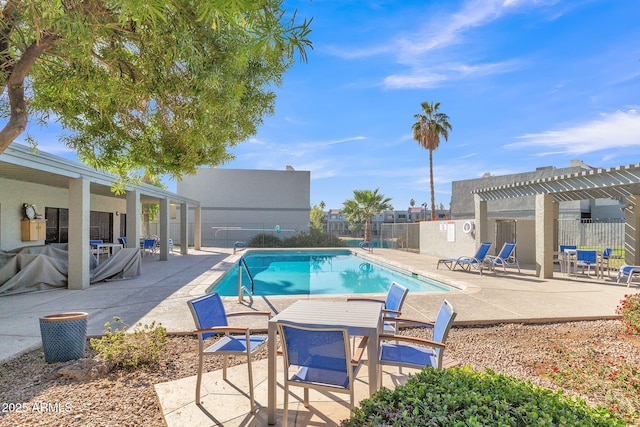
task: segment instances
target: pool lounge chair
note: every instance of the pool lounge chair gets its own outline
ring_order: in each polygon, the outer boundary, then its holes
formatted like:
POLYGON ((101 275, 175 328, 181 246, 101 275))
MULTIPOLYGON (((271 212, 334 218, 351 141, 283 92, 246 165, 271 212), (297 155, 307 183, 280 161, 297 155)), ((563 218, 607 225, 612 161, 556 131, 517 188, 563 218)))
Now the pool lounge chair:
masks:
POLYGON ((618 284, 622 278, 627 278, 627 287, 629 287, 632 279, 634 275, 640 276, 640 266, 624 265, 619 269, 617 279, 618 284))
POLYGON ((463 256, 456 258, 447 258, 438 260, 437 269, 441 263, 451 270, 455 270, 456 266, 460 266, 464 270, 469 271, 473 268, 479 270, 480 274, 482 274, 482 269, 489 266, 484 262, 488 252, 493 242, 482 242, 476 253, 473 257, 463 256))
POLYGON ((505 242, 500 252, 497 256, 487 256, 486 259, 489 264, 491 269, 495 272, 495 266, 502 266, 505 273, 507 272, 505 267, 517 267, 519 273, 521 273, 518 260, 515 258, 514 253, 516 245, 516 242, 505 242))

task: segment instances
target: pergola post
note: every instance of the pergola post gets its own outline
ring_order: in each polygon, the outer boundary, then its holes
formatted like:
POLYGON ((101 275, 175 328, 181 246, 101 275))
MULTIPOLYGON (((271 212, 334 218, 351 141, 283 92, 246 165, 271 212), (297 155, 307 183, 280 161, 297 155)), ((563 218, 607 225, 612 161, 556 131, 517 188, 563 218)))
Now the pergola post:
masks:
POLYGON ((536 265, 536 275, 541 278, 549 279, 553 277, 554 232, 554 211, 555 213, 553 198, 552 194, 537 194, 535 197, 535 243, 536 265))
POLYGON ((481 199, 481 198, 478 194, 474 194, 474 201, 475 206, 474 210, 475 212, 476 238, 476 249, 480 248, 480 243, 488 240, 488 212, 487 201, 481 199))
POLYGON ((631 195, 626 197, 627 208, 625 210, 625 240, 624 244, 625 252, 625 263, 628 265, 640 265, 640 195, 631 195))

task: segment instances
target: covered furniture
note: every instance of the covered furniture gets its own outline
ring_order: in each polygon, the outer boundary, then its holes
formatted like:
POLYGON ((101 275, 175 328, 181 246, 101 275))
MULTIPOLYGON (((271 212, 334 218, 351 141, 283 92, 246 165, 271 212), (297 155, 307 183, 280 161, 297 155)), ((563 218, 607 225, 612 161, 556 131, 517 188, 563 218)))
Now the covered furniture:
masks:
POLYGON ((458 266, 467 271, 471 271, 472 268, 478 270, 482 275, 482 269, 486 267, 485 259, 492 244, 492 242, 482 242, 474 256, 463 256, 456 258, 447 258, 438 260, 437 269, 441 263, 451 270, 454 270, 458 266))
POLYGON ((502 266, 504 272, 506 273, 506 268, 515 266, 518 270, 518 274, 520 271, 519 263, 514 253, 515 252, 516 242, 505 242, 500 252, 497 256, 487 256, 486 259, 489 264, 491 269, 495 272, 496 266, 502 266))
POLYGON ((256 315, 271 317, 271 313, 267 311, 252 311, 232 313, 226 313, 221 297, 218 293, 212 293, 187 301, 194 319, 198 339, 198 348, 199 360, 197 373, 196 394, 196 404, 201 404, 200 397, 203 369, 203 356, 223 356, 223 380, 227 379, 228 356, 247 356, 248 376, 251 411, 254 407, 254 396, 253 377, 251 363, 251 356, 265 345, 268 337, 264 335, 251 335, 249 327, 230 327, 227 318, 233 316, 256 315), (206 340, 220 336, 216 339, 206 340))
POLYGON ((304 406, 309 407, 309 388, 334 393, 346 393, 350 395, 350 407, 354 407, 354 383, 356 375, 361 365, 362 357, 367 341, 367 336, 363 339, 352 359, 347 328, 332 328, 306 324, 298 324, 286 322, 280 322, 278 328, 283 352, 284 370, 284 403, 283 426, 287 426, 289 400, 289 388, 293 386, 302 387, 304 391, 304 406))
MULTIPOLYGON (((380 335, 381 346, 379 362, 381 366, 388 365, 421 369, 427 367, 441 369, 443 365, 443 356, 445 348, 445 342, 453 322, 457 314, 450 302, 444 300, 434 323, 407 319, 397 319, 402 325, 424 327, 432 330, 432 340, 398 335, 380 335)), ((382 371, 379 377, 380 385, 382 381, 382 371)))

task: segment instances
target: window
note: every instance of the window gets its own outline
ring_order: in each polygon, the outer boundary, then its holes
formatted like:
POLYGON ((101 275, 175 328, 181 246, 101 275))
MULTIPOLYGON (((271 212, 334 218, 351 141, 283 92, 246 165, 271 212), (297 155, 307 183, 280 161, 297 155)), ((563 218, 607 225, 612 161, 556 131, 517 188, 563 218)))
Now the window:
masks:
MULTIPOLYGON (((46 231, 46 243, 68 243, 69 214, 69 210, 65 208, 45 207, 46 231)), ((102 240, 106 242, 113 242, 113 214, 109 212, 101 212, 91 211, 90 216, 90 239, 95 240, 102 240)))

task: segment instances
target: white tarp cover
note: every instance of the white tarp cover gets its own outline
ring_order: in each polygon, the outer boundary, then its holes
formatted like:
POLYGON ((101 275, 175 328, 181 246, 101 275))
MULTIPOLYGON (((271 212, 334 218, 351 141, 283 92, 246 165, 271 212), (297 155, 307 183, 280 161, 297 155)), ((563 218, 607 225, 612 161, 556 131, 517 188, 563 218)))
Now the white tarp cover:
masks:
MULTIPOLYGON (((0 251, 0 295, 5 295, 67 287, 68 267, 68 252, 65 245, 58 246, 50 245, 31 246, 15 249, 11 251, 0 251)), ((97 266, 95 258, 91 256, 90 269, 90 284, 109 279, 120 279, 138 277, 141 273, 141 260, 139 248, 123 248, 97 266)))

